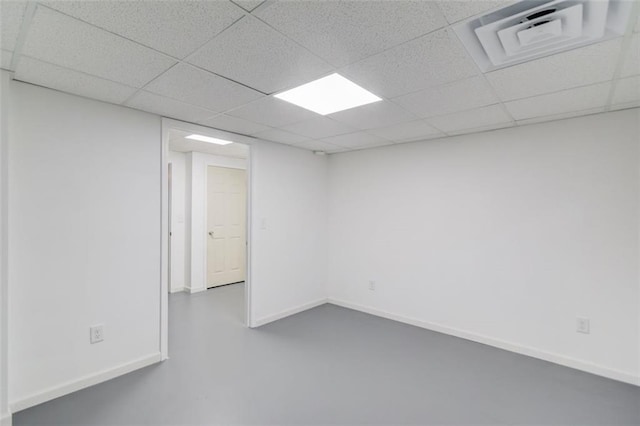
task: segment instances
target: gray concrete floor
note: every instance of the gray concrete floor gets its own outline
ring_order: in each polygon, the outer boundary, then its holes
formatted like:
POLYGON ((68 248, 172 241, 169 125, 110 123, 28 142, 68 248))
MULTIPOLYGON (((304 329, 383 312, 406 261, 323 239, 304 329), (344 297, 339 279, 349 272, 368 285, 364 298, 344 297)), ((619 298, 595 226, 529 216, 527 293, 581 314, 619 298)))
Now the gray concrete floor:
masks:
POLYGON ((170 296, 170 360, 18 413, 14 417, 14 425, 338 425, 521 425, 640 425, 640 388, 471 342, 330 305, 325 305, 253 330, 243 327, 243 285, 239 284, 192 295, 178 294, 170 296))

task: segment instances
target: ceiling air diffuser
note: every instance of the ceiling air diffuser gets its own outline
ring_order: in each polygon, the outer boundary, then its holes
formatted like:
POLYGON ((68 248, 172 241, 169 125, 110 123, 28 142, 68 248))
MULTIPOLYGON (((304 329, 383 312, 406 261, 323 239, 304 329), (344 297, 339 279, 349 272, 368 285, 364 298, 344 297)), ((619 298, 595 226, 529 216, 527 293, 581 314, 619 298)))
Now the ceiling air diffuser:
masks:
POLYGON ((490 71, 594 43, 622 35, 625 32, 633 4, 633 0, 524 0, 458 24, 454 28, 460 39, 483 72, 490 71))

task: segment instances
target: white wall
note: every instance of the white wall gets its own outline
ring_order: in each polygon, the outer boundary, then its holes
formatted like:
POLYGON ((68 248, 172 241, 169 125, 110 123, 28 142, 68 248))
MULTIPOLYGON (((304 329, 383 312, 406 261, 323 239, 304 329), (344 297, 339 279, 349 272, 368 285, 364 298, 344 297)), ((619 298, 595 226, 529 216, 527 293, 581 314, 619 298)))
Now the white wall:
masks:
MULTIPOLYGON (((11 82, 9 124, 9 292, 9 401, 14 412, 159 360, 160 256, 161 119, 157 116, 21 83, 11 82), (89 326, 99 323, 105 324, 105 342, 89 345, 89 326)), ((253 142, 251 198, 255 229, 251 249, 254 293, 251 307, 255 326, 325 301, 327 159, 307 151, 262 141, 253 142)), ((191 174, 190 163, 185 162, 185 174, 191 174)), ((185 193, 185 203, 191 203, 190 194, 185 193)))
POLYGON ((8 285, 7 266, 8 258, 7 253, 8 221, 7 209, 8 205, 7 201, 8 153, 8 108, 10 84, 10 74, 6 71, 0 69, 0 197, 0 426, 9 425, 11 421, 8 406, 8 311, 8 285))
POLYGON ((326 302, 327 216, 327 157, 317 156, 309 151, 287 147, 283 145, 259 141, 252 146, 251 165, 252 242, 250 255, 252 259, 251 281, 253 300, 251 310, 254 327, 296 311, 326 302))
POLYGON ((186 285, 185 258, 185 225, 186 215, 185 204, 186 172, 185 153, 172 151, 169 151, 168 156, 169 161, 172 165, 172 199, 171 230, 172 234, 171 241, 171 265, 170 292, 183 291, 186 285))
POLYGON ((329 163, 329 297, 338 303, 624 380, 639 383, 639 194, 639 109, 635 109, 446 139, 333 155, 329 163), (591 318, 590 335, 575 333, 578 316, 591 318), (376 291, 369 290, 369 280, 376 280, 376 291))
POLYGON ((69 391, 75 387, 92 383, 159 359, 160 255, 160 175, 161 124, 158 116, 20 83, 12 82, 9 139, 10 184, 9 191, 9 284, 10 294, 9 325, 9 386, 11 406, 14 411, 69 391), (89 344, 89 326, 104 323, 105 342, 89 344))

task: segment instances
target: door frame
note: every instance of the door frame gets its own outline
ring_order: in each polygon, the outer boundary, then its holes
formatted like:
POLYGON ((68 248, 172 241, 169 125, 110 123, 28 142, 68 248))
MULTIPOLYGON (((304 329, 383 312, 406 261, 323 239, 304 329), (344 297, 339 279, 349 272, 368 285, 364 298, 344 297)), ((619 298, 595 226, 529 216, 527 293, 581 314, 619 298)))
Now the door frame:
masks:
POLYGON ((167 279, 168 283, 167 285, 168 289, 171 289, 171 278, 172 270, 171 266, 172 258, 172 254, 171 252, 173 248, 172 239, 172 220, 173 212, 172 214, 173 206, 173 166, 171 161, 168 161, 167 168, 167 195, 167 203, 168 227, 167 234, 168 232, 167 263, 167 279))
MULTIPOLYGON (((250 137, 190 123, 162 117, 161 130, 161 239, 161 251, 160 256, 161 260, 160 283, 160 344, 161 360, 169 359, 168 344, 168 301, 169 289, 168 284, 169 262, 168 249, 169 245, 168 174, 169 130, 174 129, 233 141, 248 146, 248 152, 246 160, 246 221, 246 265, 245 288, 245 327, 252 326, 252 262, 251 250, 253 235, 251 226, 253 189, 252 166, 253 162, 252 155, 252 145, 256 140, 250 137)), ((206 247, 204 251, 206 257, 206 247)))

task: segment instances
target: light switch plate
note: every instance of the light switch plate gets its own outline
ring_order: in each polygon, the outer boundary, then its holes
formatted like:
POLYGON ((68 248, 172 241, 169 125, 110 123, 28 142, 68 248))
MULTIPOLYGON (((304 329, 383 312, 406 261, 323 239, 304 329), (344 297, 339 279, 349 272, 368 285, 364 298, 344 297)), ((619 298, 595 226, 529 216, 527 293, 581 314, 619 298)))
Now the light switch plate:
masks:
POLYGON ((589 334, 590 332, 590 322, 588 318, 578 317, 576 323, 576 330, 578 333, 589 334))

